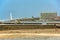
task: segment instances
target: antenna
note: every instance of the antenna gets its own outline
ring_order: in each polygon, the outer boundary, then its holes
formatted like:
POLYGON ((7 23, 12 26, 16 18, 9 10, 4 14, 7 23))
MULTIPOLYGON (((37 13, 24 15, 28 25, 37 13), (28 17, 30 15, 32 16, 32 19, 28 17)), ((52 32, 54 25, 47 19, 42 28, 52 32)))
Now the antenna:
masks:
POLYGON ((12 17, 12 13, 10 11, 10 20, 14 19, 12 17))

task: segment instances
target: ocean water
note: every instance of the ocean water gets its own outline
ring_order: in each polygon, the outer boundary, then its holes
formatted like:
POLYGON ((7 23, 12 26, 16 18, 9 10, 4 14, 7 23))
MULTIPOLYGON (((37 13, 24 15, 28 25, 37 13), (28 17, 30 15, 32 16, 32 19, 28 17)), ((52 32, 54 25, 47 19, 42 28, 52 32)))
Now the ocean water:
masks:
POLYGON ((18 38, 0 38, 0 40, 60 40, 60 37, 29 37, 31 38, 25 37, 22 37, 18 38))

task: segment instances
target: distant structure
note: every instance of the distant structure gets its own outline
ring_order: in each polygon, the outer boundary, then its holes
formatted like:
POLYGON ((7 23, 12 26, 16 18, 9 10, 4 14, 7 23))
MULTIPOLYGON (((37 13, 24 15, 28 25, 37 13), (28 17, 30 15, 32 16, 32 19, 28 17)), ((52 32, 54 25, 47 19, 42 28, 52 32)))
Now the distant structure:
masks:
POLYGON ((55 21, 60 21, 60 16, 57 16, 55 19, 55 21))
POLYGON ((35 21, 41 19, 38 17, 34 17, 32 18, 28 18, 16 19, 19 21, 35 21))
POLYGON ((55 13, 52 12, 51 14, 50 12, 46 13, 42 13, 40 14, 41 16, 40 17, 36 17, 32 16, 31 18, 27 18, 15 19, 12 18, 12 13, 10 11, 10 20, 5 21, 2 23, 8 23, 6 24, 13 23, 11 24, 15 23, 16 24, 21 23, 19 24, 23 23, 24 25, 24 23, 29 24, 27 23, 34 24, 40 24, 47 25, 45 24, 49 25, 53 25, 58 24, 60 25, 60 16, 57 16, 57 13, 53 12, 55 13))
POLYGON ((57 13, 41 13, 41 18, 39 18, 43 21, 55 21, 53 20, 57 17, 57 13))
POLYGON ((10 11, 10 20, 14 19, 12 17, 12 13, 10 11))

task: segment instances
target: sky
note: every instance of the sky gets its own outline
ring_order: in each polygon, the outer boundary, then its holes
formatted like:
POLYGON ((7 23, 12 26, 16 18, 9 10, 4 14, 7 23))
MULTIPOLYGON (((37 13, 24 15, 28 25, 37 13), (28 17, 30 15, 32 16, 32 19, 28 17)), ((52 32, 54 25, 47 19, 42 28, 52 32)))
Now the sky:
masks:
POLYGON ((13 19, 19 18, 23 18, 28 17, 26 18, 34 16, 35 17, 39 17, 41 12, 57 12, 59 16, 60 14, 60 0, 0 0, 0 20, 3 20, 11 18, 10 17, 10 13, 12 13, 12 14, 13 19))

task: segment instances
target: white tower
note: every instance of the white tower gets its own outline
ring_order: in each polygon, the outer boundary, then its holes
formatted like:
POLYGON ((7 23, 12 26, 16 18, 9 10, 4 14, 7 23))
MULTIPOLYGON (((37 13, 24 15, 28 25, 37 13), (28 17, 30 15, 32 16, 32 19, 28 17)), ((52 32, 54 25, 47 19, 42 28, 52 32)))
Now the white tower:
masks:
POLYGON ((10 20, 14 19, 12 17, 12 13, 10 11, 10 20))

